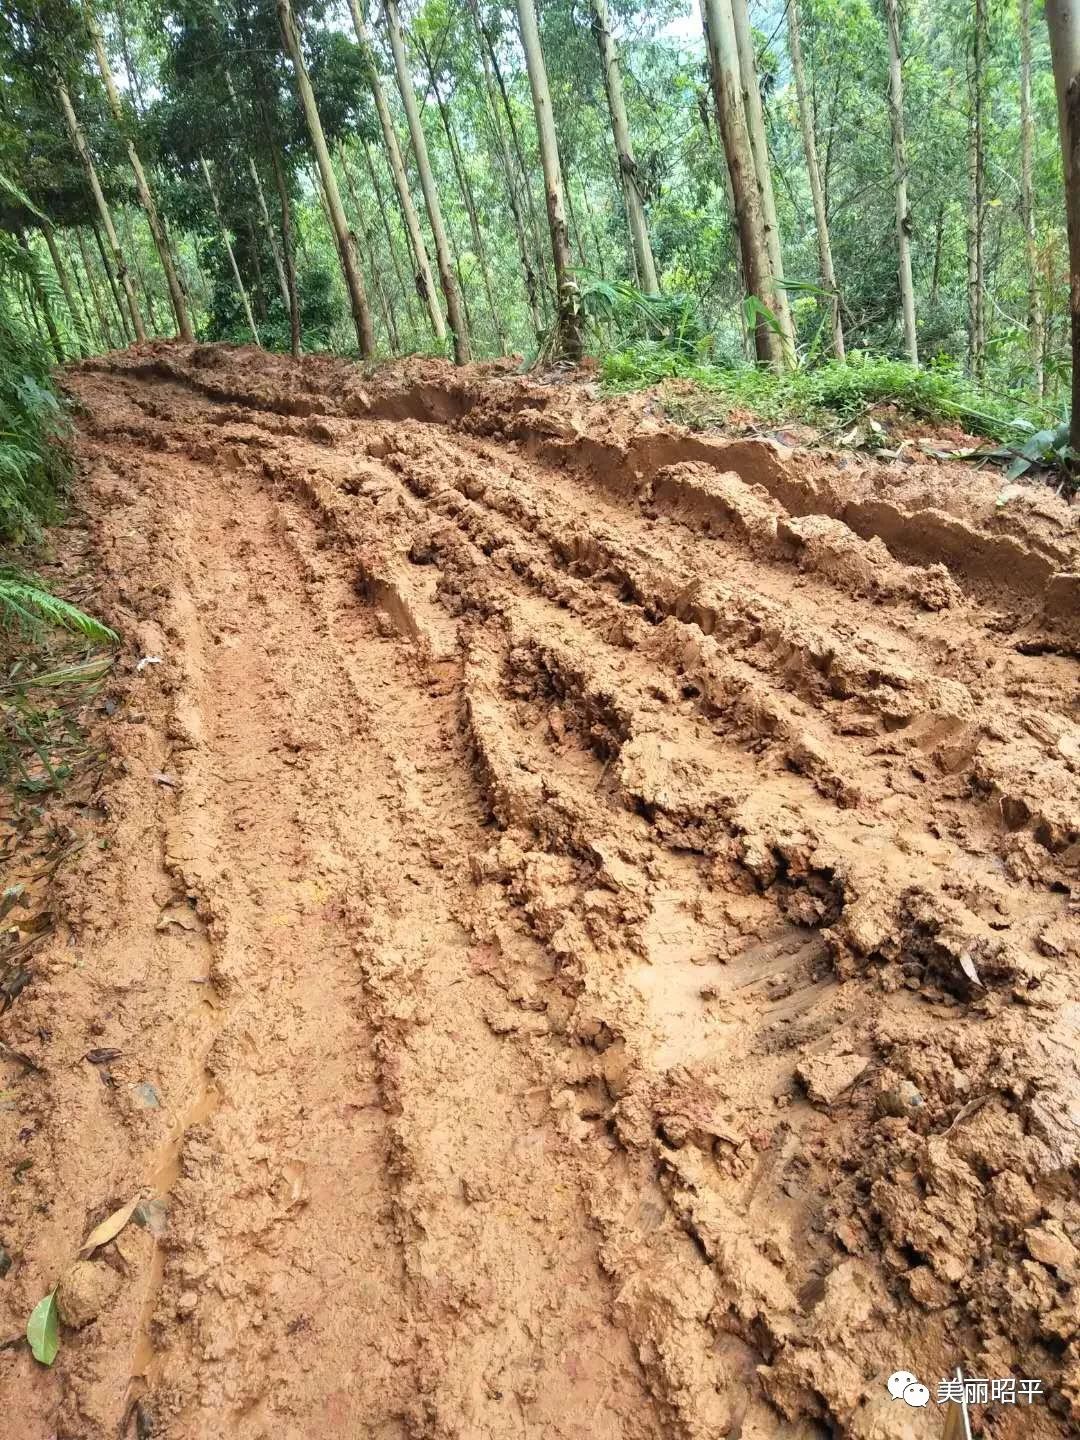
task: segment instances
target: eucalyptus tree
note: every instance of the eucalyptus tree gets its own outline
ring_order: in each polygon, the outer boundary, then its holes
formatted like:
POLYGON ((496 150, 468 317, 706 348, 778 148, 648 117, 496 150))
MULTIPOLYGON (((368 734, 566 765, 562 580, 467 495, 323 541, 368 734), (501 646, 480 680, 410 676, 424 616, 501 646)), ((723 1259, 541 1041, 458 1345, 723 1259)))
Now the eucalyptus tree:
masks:
POLYGON ((533 0, 517 0, 520 33, 533 102, 540 155, 545 184, 546 202, 556 285, 556 327, 557 349, 571 359, 579 359, 583 349, 580 292, 571 263, 563 176, 552 110, 550 90, 533 0))
POLYGON ((432 234, 438 271, 446 305, 447 319, 451 333, 455 361, 462 364, 471 358, 469 332, 451 261, 450 246, 437 186, 433 174, 408 59, 405 37, 396 0, 381 0, 386 30, 392 53, 399 91, 406 116, 412 148, 432 234))
POLYGON ((889 84, 888 101, 892 138, 895 187, 897 255, 905 344, 909 361, 917 366, 919 360, 910 240, 912 223, 908 200, 908 174, 902 69, 900 0, 884 0, 889 56, 889 84))
POLYGON ((787 15, 789 47, 805 158, 814 213, 821 278, 830 310, 833 349, 838 360, 845 360, 845 347, 839 295, 834 267, 827 210, 817 149, 813 103, 807 87, 802 52, 799 13, 799 0, 788 0, 787 15))
POLYGON ((1069 302, 1072 364, 1070 442, 1073 453, 1080 456, 1080 8, 1069 0, 1046 0, 1046 12, 1059 114, 1059 123, 1064 179, 1069 257, 1069 302))
POLYGON ((91 0, 84 0, 84 10, 89 36, 111 113, 119 133, 123 136, 128 158, 134 177, 139 201, 145 213, 165 277, 180 338, 189 342, 195 339, 186 297, 172 250, 167 228, 161 215, 137 145, 129 126, 112 73, 103 36, 93 12, 91 0))
POLYGON ((341 268, 349 298, 360 353, 363 359, 373 358, 375 350, 374 335, 364 282, 356 251, 356 246, 345 215, 319 112, 303 52, 300 34, 289 0, 277 0, 277 10, 283 38, 292 65, 334 232, 341 268))

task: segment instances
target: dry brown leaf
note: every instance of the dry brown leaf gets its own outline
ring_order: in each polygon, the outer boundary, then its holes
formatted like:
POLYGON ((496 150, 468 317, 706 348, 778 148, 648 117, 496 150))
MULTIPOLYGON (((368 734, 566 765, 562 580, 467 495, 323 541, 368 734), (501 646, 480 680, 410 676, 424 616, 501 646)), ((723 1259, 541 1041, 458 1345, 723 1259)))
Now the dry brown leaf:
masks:
POLYGON ((94 1251, 115 1238, 127 1225, 140 1202, 141 1197, 136 1196, 133 1200, 113 1213, 90 1232, 79 1251, 79 1259, 88 1259, 94 1251))

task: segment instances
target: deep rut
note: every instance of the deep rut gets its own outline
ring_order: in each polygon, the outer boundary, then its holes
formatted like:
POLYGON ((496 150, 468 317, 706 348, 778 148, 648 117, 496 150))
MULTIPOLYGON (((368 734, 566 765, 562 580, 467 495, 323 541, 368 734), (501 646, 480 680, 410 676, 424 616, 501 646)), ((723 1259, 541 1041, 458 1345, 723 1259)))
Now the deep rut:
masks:
POLYGON ((899 1415, 882 1382, 891 1369, 1040 1375, 1048 1397, 1028 1414, 996 1408, 993 1434, 1066 1434, 1080 1407, 1075 1049, 1079 755, 1072 618, 1059 601, 1080 549, 1064 520, 994 530, 995 518, 873 499, 762 447, 715 445, 646 426, 631 432, 540 385, 437 368, 361 381, 344 365, 180 348, 76 370, 85 490, 114 619, 131 639, 96 845, 65 883, 66 931, 14 1013, 10 1044, 50 1029, 47 1081, 19 1082, 33 1165, 5 1212, 21 1258, 3 1293, 14 1330, 102 1214, 141 1191, 148 1219, 63 1282, 64 1348, 51 1374, 10 1351, 0 1389, 37 1437, 161 1436, 680 1437, 938 1434, 940 1409, 899 1415), (985 585, 986 556, 1020 555, 1003 600, 985 585), (93 1044, 121 1049, 106 1086, 80 1056, 93 1044))

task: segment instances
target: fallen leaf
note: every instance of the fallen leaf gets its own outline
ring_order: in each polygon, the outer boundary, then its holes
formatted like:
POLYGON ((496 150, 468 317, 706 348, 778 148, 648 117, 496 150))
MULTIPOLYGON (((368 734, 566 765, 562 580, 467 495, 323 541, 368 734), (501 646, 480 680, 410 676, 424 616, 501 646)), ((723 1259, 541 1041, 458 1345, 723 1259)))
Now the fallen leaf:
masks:
POLYGON ((117 1236, 127 1225, 140 1202, 140 1197, 136 1196, 133 1200, 116 1211, 92 1230, 78 1252, 80 1259, 89 1259, 95 1250, 106 1244, 117 1236))
POLYGON ((58 1312, 55 1286, 35 1307, 27 1321, 26 1336, 34 1358, 44 1365, 51 1365, 58 1352, 59 1346, 58 1312))
POLYGON ((959 956, 959 962, 965 976, 974 984, 981 988, 985 988, 972 959, 966 952, 961 952, 959 956))

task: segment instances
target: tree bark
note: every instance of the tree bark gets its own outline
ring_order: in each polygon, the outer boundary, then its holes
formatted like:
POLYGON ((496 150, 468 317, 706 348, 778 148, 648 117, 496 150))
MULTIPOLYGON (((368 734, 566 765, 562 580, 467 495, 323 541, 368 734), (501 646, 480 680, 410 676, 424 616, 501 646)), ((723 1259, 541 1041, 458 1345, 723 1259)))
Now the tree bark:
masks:
POLYGON ((806 85, 801 42, 798 0, 788 0, 788 37, 806 162, 814 210, 822 284, 828 293, 832 319, 833 350, 839 361, 845 360, 845 347, 840 308, 840 302, 833 261, 825 200, 818 158, 813 114, 806 85))
POLYGON ((293 67, 309 133, 326 195, 341 266, 348 294, 361 357, 366 360, 373 358, 375 350, 373 328, 361 271, 357 258, 354 241, 349 231, 328 150, 322 125, 301 47, 300 37, 289 0, 277 0, 278 17, 283 36, 293 67))
MULTIPOLYGON (((248 170, 251 177, 260 215, 272 254, 280 292, 286 313, 290 312, 291 305, 289 288, 279 241, 270 217, 265 194, 255 160, 249 151, 246 157, 248 170)), ((225 69, 225 80, 231 103, 238 119, 243 123, 243 117, 230 72, 225 69)))
POLYGON ((1070 322, 1072 367, 1070 445, 1076 454, 1080 454, 1080 7, 1075 0, 1047 0, 1046 11, 1057 100, 1064 174, 1070 274, 1070 322))
POLYGON ((287 284, 290 325, 290 349, 294 359, 301 355, 301 328, 293 230, 291 201, 276 141, 270 133, 263 116, 269 142, 271 161, 281 214, 281 231, 283 258, 287 284))
POLYGON ((120 213, 121 238, 125 248, 125 253, 130 255, 133 271, 152 335, 157 335, 160 331, 153 295, 140 261, 137 246, 133 239, 126 207, 121 207, 120 213))
POLYGON ((88 328, 81 312, 76 306, 69 275, 58 248, 54 230, 50 221, 43 219, 38 222, 49 251, 51 261, 64 297, 71 320, 79 357, 84 358, 90 353, 88 328))
POLYGON ((401 354, 401 345, 392 304, 382 280, 381 268, 378 263, 373 235, 367 223, 343 145, 339 143, 338 156, 345 183, 364 241, 376 296, 379 301, 393 354, 401 354))
POLYGON ((1034 126, 1031 91, 1031 0, 1020 0, 1019 17, 1021 53, 1020 98, 1021 132, 1021 210, 1025 241, 1025 255, 1028 274, 1028 324, 1030 351, 1036 392, 1041 399, 1044 391, 1043 346, 1043 310, 1040 284, 1034 202, 1033 170, 1034 126))
POLYGON ((145 330, 124 258, 84 133, 75 112, 66 85, 57 81, 57 92, 70 137, 82 164, 90 186, 98 213, 114 257, 136 340, 143 343, 146 339, 145 330))
POLYGON ((532 326, 538 342, 543 338, 543 328, 537 294, 537 273, 530 249, 510 152, 498 113, 490 65, 476 1, 470 0, 470 10, 476 30, 483 70, 485 94, 489 119, 506 187, 525 283, 527 300, 532 326))
POLYGON ((408 65, 404 36, 396 0, 381 0, 400 93, 407 121, 418 174, 430 223, 440 281, 444 296, 456 363, 466 363, 471 357, 469 335, 453 270, 449 245, 437 189, 431 168, 419 110, 408 65))
POLYGON ((219 199, 209 166, 204 156, 200 154, 198 158, 221 235, 225 247, 247 322, 255 344, 262 347, 247 291, 242 279, 228 231, 220 206, 219 199))
POLYGON ((626 110, 619 61, 609 22, 606 0, 591 0, 593 31, 599 50, 614 140, 639 286, 647 294, 659 294, 655 262, 650 240, 626 110))
POLYGON ((975 0, 971 58, 969 73, 968 158, 968 216, 967 225, 969 370, 976 379, 982 380, 985 366, 985 269, 984 138, 983 134, 986 21, 985 0, 975 0))
POLYGON ((549 87, 533 0, 516 0, 520 29, 536 119, 539 147, 545 182, 546 200, 556 285, 556 329, 558 350, 572 360, 579 360, 584 350, 578 287, 572 272, 566 216, 563 181, 553 117, 549 87))
POLYGON ((905 346, 908 358, 913 365, 918 365, 918 353, 915 306, 910 247, 911 223, 907 192, 907 168, 900 42, 899 0, 885 0, 889 55, 889 107, 894 165, 899 282, 902 306, 905 346))
POLYGON ((132 343, 134 336, 130 316, 125 306, 101 232, 100 225, 96 222, 92 222, 92 228, 102 268, 106 278, 109 292, 119 319, 120 331, 124 344, 132 343))
POLYGON ((85 0, 84 8, 99 70, 113 118, 118 131, 124 139, 130 165, 135 178, 137 195, 146 214, 151 232, 164 271, 180 339, 189 343, 195 340, 186 298, 173 257, 166 228, 160 214, 134 141, 126 132, 125 119, 100 30, 93 16, 89 2, 85 0))
MULTIPOLYGON (((743 103, 736 35, 730 0, 704 0, 703 13, 718 126, 723 142, 731 183, 734 213, 738 229, 744 281, 748 295, 756 298, 764 306, 773 308, 776 293, 761 208, 760 195, 743 103)), ((761 315, 756 315, 754 322, 755 349, 758 359, 779 371, 786 367, 783 340, 761 315)))
POLYGON ((106 349, 110 350, 116 348, 113 331, 94 276, 89 254, 82 230, 76 226, 75 234, 94 309, 96 313, 100 333, 106 349))
POLYGON ((415 285, 406 282, 398 252, 398 244, 390 222, 390 212, 387 206, 375 163, 367 140, 361 140, 365 161, 383 228, 407 318, 414 335, 417 333, 415 309, 416 293, 415 285))
POLYGON ((418 43, 429 77, 431 89, 439 111, 455 174, 466 210, 473 244, 480 266, 484 289, 500 353, 504 355, 509 347, 500 309, 494 295, 487 252, 479 222, 474 193, 448 107, 441 92, 431 56, 422 40, 418 38, 418 43))
POLYGON ((795 334, 788 296, 782 285, 784 274, 780 234, 763 111, 757 75, 755 53, 746 0, 729 0, 734 25, 744 109, 760 199, 762 220, 773 282, 772 309, 780 329, 785 363, 793 367, 796 355, 795 334))
POLYGON ((412 197, 397 135, 376 62, 374 51, 359 0, 348 0, 358 42, 367 59, 369 82, 377 113, 399 205, 415 264, 415 289, 426 307, 436 339, 443 343, 446 335, 446 327, 435 289, 430 263, 417 212, 412 197))
POLYGON ((490 32, 483 24, 477 0, 471 0, 474 17, 502 102, 527 208, 537 275, 544 280, 543 292, 547 309, 548 288, 546 282, 545 249, 532 190, 530 170, 525 161, 523 149, 506 85, 490 32))

